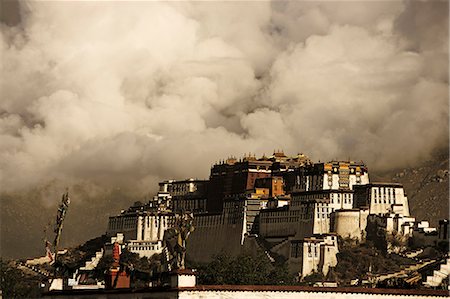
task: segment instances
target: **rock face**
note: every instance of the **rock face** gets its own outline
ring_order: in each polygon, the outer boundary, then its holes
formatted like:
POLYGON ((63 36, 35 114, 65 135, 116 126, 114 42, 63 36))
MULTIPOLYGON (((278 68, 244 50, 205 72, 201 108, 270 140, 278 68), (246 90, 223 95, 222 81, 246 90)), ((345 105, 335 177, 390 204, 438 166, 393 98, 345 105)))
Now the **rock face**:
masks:
POLYGON ((376 173, 372 172, 371 181, 391 181, 403 184, 409 200, 411 214, 418 220, 428 220, 432 226, 437 227, 439 219, 445 219, 449 218, 449 158, 448 153, 443 153, 432 156, 432 160, 423 162, 416 167, 394 170, 383 173, 376 173))

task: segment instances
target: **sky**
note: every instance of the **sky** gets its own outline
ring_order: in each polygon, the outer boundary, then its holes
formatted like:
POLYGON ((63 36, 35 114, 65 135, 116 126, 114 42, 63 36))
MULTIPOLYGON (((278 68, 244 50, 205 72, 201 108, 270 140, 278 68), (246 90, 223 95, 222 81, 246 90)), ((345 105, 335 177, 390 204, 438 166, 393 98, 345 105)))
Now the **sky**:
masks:
POLYGON ((448 1, 245 1, 198 2, 114 1, 21 1, 4 4, 0 26, 0 185, 3 192, 18 192, 50 185, 57 189, 79 185, 96 190, 124 188, 144 193, 156 189, 158 181, 166 179, 207 178, 212 164, 233 155, 239 157, 246 153, 270 155, 274 149, 282 149, 287 154, 305 153, 315 161, 337 159, 363 160, 370 169, 385 170, 410 166, 427 159, 438 150, 448 150, 449 135, 448 66, 448 1))

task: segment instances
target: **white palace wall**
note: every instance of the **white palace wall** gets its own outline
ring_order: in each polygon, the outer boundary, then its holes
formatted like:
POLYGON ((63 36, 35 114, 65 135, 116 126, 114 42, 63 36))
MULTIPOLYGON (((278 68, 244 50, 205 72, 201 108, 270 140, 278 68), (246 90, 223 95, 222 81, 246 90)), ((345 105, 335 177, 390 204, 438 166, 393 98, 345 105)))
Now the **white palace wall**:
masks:
POLYGON ((423 299, 438 298, 440 297, 420 296, 408 296, 402 295, 380 294, 366 294, 356 293, 358 294, 350 293, 336 293, 322 292, 318 290, 315 292, 306 292, 272 291, 194 291, 181 292, 178 298, 183 299, 226 299, 262 299, 260 298, 269 299, 296 299, 300 298, 317 299, 391 299, 411 298, 418 299, 423 299))
POLYGON ((81 290, 77 292, 71 292, 65 291, 55 292, 44 295, 44 298, 65 299, 85 299, 89 298, 106 299, 170 299, 259 299, 296 299, 300 298, 315 299, 427 299, 448 298, 448 291, 440 290, 411 290, 379 289, 345 288, 326 288, 310 287, 288 286, 254 286, 250 285, 236 286, 198 286, 190 288, 178 288, 167 290, 156 289, 136 290, 132 292, 116 291, 95 291, 81 290))

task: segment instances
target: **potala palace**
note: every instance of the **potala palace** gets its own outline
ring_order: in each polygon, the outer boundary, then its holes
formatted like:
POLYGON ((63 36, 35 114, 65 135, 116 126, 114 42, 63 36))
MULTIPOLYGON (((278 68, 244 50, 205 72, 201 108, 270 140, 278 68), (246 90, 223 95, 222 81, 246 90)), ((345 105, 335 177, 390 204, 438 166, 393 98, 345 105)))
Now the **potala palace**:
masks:
MULTIPOLYGON (((404 253, 408 252, 408 244, 435 244, 440 240, 448 240, 448 221, 441 221, 439 228, 431 228, 427 221, 419 221, 410 215, 407 195, 401 184, 370 181, 368 168, 363 162, 347 161, 335 161, 314 163, 302 153, 291 158, 279 151, 270 156, 257 158, 251 154, 239 159, 232 157, 212 165, 209 180, 188 179, 184 180, 168 180, 159 183, 159 192, 147 203, 138 203, 116 216, 110 217, 106 233, 130 251, 148 257, 163 252, 163 242, 164 232, 173 226, 177 214, 190 213, 193 217, 194 232, 187 241, 187 259, 196 262, 207 262, 222 251, 235 256, 248 248, 261 248, 271 261, 276 256, 282 256, 287 261, 290 273, 297 274, 299 281, 311 273, 321 273, 325 275, 337 264, 338 242, 343 239, 358 243, 372 241, 389 252, 404 253)), ((433 277, 422 282, 431 286, 439 285, 443 279, 433 277)))

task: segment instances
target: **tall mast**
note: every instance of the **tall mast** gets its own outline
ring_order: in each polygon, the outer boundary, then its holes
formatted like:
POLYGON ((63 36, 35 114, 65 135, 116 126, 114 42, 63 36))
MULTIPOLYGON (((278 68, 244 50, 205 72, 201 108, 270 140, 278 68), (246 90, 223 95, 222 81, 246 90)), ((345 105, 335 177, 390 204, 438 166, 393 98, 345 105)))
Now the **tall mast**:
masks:
POLYGON ((70 202, 69 194, 67 190, 62 196, 62 199, 60 204, 58 208, 56 221, 54 229, 55 237, 54 242, 53 240, 54 256, 54 273, 52 281, 56 277, 57 265, 57 261, 58 249, 60 238, 62 232, 63 224, 65 218, 70 202))
POLYGON ((63 224, 70 202, 68 191, 62 195, 62 199, 61 204, 60 204, 58 209, 56 221, 54 229, 55 235, 56 233, 55 238, 53 244, 55 251, 55 253, 57 253, 57 249, 59 244, 60 238, 62 232, 63 224))

